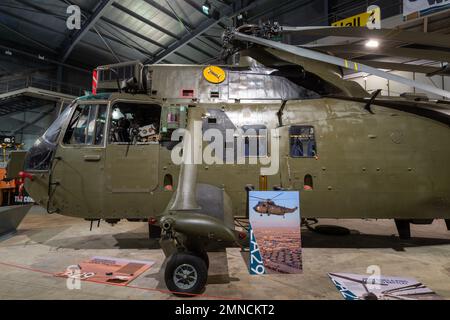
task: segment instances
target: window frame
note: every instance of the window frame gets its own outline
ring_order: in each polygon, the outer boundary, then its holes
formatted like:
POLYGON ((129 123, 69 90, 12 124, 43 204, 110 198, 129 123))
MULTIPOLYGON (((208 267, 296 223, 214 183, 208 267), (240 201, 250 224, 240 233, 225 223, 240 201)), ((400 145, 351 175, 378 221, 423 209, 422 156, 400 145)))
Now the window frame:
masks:
MULTIPOLYGON (((120 146, 120 145, 124 146, 132 144, 127 142, 110 142, 109 136, 112 123, 112 115, 114 108, 114 106, 118 103, 141 104, 152 105, 156 105, 160 107, 159 134, 161 134, 161 123, 162 111, 164 107, 162 104, 157 101, 150 100, 140 100, 134 99, 136 100, 124 99, 117 99, 109 102, 109 109, 107 113, 108 114, 107 118, 106 139, 105 145, 107 146, 111 145, 120 146)), ((157 141, 143 142, 138 142, 133 145, 152 145, 161 144, 162 140, 157 141)))
POLYGON ((316 134, 316 129, 314 125, 290 125, 288 131, 289 154, 290 159, 291 158, 298 159, 309 159, 316 158, 318 155, 318 148, 316 134), (291 135, 291 130, 293 127, 312 128, 314 132, 314 136, 315 154, 314 156, 293 156, 292 154, 291 135))
MULTIPOLYGON (((243 136, 244 148, 244 153, 243 157, 246 158, 265 158, 269 157, 269 130, 265 124, 251 124, 249 125, 242 125, 241 128, 244 132, 243 136), (249 136, 245 134, 245 132, 250 129, 252 129, 256 131, 257 143, 257 154, 255 155, 250 155, 250 149, 249 151, 249 155, 245 155, 246 147, 246 138, 249 136), (266 154, 262 155, 259 154, 260 150, 260 137, 264 137, 265 145, 265 153, 266 154), (260 130, 265 130, 265 135, 260 135, 260 130), (258 129, 254 128, 256 127, 260 127, 258 129), (246 130, 243 129, 246 128, 246 130)), ((236 148, 236 137, 234 140, 235 146, 236 148)), ((249 146, 250 148, 250 143, 249 146)))
MULTIPOLYGON (((82 101, 78 101, 73 105, 73 109, 70 114, 69 119, 64 125, 62 129, 63 134, 60 134, 59 141, 58 145, 64 148, 93 148, 97 149, 106 147, 106 139, 103 139, 103 142, 100 144, 70 144, 64 143, 64 138, 68 129, 71 120, 78 106, 85 105, 106 105, 106 114, 109 115, 110 106, 110 102, 106 100, 84 100, 82 101)), ((109 120, 107 116, 104 131, 104 135, 109 125, 109 120)), ((99 108, 97 108, 97 113, 95 119, 97 119, 98 115, 99 108)), ((94 129, 95 133, 97 126, 97 122, 94 129)), ((95 142, 95 135, 93 140, 95 142)))

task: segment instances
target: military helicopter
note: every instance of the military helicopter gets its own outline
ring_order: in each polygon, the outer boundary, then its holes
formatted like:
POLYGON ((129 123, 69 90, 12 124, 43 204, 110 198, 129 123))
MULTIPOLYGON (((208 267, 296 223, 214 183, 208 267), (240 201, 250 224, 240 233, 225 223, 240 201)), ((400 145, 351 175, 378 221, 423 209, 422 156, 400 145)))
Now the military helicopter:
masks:
POLYGON ((276 204, 273 200, 277 198, 279 196, 283 194, 281 193, 270 199, 265 199, 258 197, 254 196, 250 196, 250 198, 258 199, 259 200, 255 206, 254 205, 253 209, 255 212, 260 213, 260 216, 263 216, 263 214, 267 214, 268 216, 273 215, 283 216, 284 219, 286 213, 291 213, 295 212, 298 208, 299 207, 290 208, 281 206, 276 204))
MULTIPOLYGON (((233 29, 224 35, 225 49, 238 64, 222 65, 144 65, 138 62, 101 66, 96 69, 98 84, 92 94, 76 99, 56 120, 28 152, 13 152, 8 165, 8 178, 21 177, 28 192, 35 201, 50 212, 97 221, 101 219, 113 224, 123 219, 149 222, 150 237, 157 237, 166 256, 165 281, 168 288, 176 294, 197 294, 206 286, 209 264, 207 252, 210 248, 248 245, 248 233, 235 227, 237 218, 247 218, 248 190, 298 190, 301 194, 302 218, 373 218, 394 219, 401 237, 410 237, 410 223, 430 223, 437 218, 445 219, 450 229, 450 143, 450 110, 448 100, 431 101, 418 97, 382 97, 379 90, 371 95, 357 83, 342 79, 342 68, 354 68, 395 81, 399 81, 448 98, 449 92, 372 68, 361 63, 338 58, 323 52, 273 41, 270 37, 290 29, 267 25, 233 29), (125 75, 124 81, 119 81, 117 74, 125 75)), ((415 32, 413 36, 401 31, 381 30, 377 36, 404 38, 409 42, 431 42, 438 47, 448 45, 448 36, 415 32)), ((335 27, 327 31, 320 27, 320 32, 336 33, 335 27)), ((353 32, 363 33, 360 27, 353 32)))

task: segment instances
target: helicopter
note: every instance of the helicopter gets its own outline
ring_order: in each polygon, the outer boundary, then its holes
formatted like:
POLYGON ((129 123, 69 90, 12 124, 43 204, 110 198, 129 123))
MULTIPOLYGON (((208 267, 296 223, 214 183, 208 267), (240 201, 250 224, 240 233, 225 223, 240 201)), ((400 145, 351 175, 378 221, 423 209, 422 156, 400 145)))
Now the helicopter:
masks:
POLYGON ((290 208, 281 206, 276 204, 273 200, 277 198, 279 196, 283 194, 281 193, 280 193, 274 197, 270 199, 265 199, 258 197, 254 196, 250 196, 250 198, 258 199, 259 200, 257 203, 253 208, 254 211, 261 214, 260 215, 262 218, 263 214, 267 214, 267 216, 274 215, 283 216, 284 219, 286 213, 291 213, 295 212, 298 208, 299 207, 290 208))
MULTIPOLYGON (((450 92, 373 68, 360 63, 338 58, 319 50, 285 44, 270 38, 283 32, 302 32, 306 29, 294 30, 277 25, 238 27, 224 34, 224 53, 237 63, 218 65, 147 65, 137 62, 100 66, 96 69, 97 80, 93 93, 74 100, 28 151, 11 152, 7 169, 8 179, 20 177, 29 195, 50 213, 82 218, 92 222, 103 220, 114 225, 122 219, 148 222, 150 237, 158 239, 167 259, 164 272, 165 285, 175 294, 197 294, 205 288, 209 266, 208 249, 249 245, 248 229, 235 227, 239 218, 248 219, 249 190, 288 190, 300 192, 302 218, 394 219, 401 238, 410 238, 410 223, 430 223, 435 219, 445 219, 450 230, 450 144, 450 108, 448 100, 430 101, 418 96, 384 97, 378 90, 371 94, 355 82, 343 78, 343 68, 357 69, 394 81, 399 81, 448 98, 450 92), (121 83, 117 74, 129 75, 121 83)), ((397 30, 366 30, 348 27, 345 32, 374 33, 386 39, 395 35, 395 41, 432 43, 438 47, 448 45, 447 35, 410 33, 397 30)), ((336 33, 336 28, 321 28, 312 31, 336 33)))

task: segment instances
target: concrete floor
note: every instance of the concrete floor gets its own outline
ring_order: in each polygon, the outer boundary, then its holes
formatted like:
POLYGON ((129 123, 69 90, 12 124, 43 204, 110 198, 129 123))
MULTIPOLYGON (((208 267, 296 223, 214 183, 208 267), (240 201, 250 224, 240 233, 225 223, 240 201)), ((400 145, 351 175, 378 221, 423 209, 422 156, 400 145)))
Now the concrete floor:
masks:
MULTIPOLYGON (((89 231, 89 223, 83 220, 44 213, 43 209, 34 207, 23 221, 16 235, 0 242, 0 299, 179 299, 165 291, 162 266, 164 255, 155 242, 148 240, 146 223, 121 222, 114 227, 102 222, 100 228, 89 231), (53 276, 53 273, 65 271, 66 267, 88 259, 95 255, 156 261, 155 265, 131 283, 128 288, 87 282, 83 281, 80 290, 67 290, 65 279, 53 276)), ((412 225, 413 239, 405 241, 397 238, 393 220, 368 221, 358 220, 339 220, 323 219, 322 224, 335 224, 347 227, 353 231, 349 236, 334 236, 317 234, 306 229, 302 229, 304 274, 298 275, 276 275, 250 276, 240 248, 232 248, 222 252, 209 253, 211 264, 207 287, 203 295, 195 299, 216 298, 270 299, 343 299, 328 278, 327 272, 342 272, 365 273, 368 265, 378 265, 383 275, 414 277, 445 298, 450 298, 450 233, 446 228, 443 220, 436 221, 431 225, 412 225)))

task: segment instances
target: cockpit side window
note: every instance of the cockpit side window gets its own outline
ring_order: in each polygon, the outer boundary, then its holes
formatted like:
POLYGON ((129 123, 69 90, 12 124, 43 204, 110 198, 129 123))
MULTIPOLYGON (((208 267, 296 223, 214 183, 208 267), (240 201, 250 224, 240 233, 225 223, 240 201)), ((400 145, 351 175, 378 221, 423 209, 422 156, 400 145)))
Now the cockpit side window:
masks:
POLYGON ((290 153, 290 156, 296 158, 314 157, 317 156, 317 148, 316 144, 314 126, 291 126, 289 129, 290 153))
POLYGON ((105 104, 95 105, 88 104, 84 105, 83 104, 77 106, 70 121, 63 139, 63 143, 69 145, 102 145, 104 140, 104 135, 106 120, 106 113, 107 107, 105 104))
POLYGON ((159 105, 138 103, 118 102, 112 107, 111 120, 111 125, 109 135, 109 143, 118 144, 141 143, 159 142, 161 140, 160 129, 161 108, 159 105))

